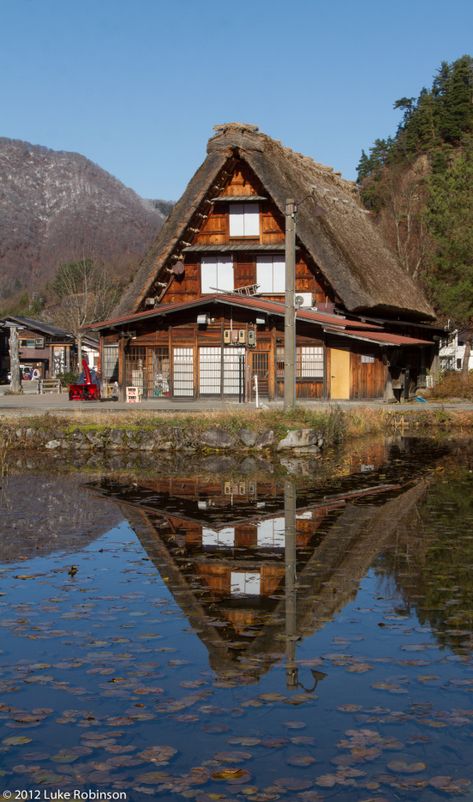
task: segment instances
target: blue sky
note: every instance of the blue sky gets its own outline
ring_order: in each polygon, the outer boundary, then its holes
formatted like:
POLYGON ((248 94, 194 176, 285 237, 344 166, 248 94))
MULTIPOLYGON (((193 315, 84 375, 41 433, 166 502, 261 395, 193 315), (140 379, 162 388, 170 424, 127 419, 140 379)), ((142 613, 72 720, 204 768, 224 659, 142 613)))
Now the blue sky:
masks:
POLYGON ((229 121, 249 121, 285 144, 341 171, 347 178, 354 178, 361 148, 367 149, 375 138, 394 133, 400 115, 391 108, 398 97, 417 95, 423 85, 429 86, 441 60, 450 61, 472 51, 473 3, 469 0, 396 0, 286 0, 171 0, 0 0, 0 135, 84 154, 144 196, 177 199, 205 154, 205 147, 214 124, 229 121))

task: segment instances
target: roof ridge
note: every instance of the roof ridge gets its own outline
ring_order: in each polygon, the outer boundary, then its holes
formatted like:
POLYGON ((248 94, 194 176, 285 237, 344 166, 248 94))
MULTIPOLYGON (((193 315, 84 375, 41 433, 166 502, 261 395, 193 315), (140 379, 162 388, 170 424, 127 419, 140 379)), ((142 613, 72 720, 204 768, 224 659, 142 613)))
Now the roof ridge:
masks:
POLYGON ((214 140, 228 139, 231 146, 232 134, 236 141, 240 136, 245 136, 245 145, 248 146, 250 140, 254 138, 255 142, 268 144, 280 148, 284 154, 305 166, 314 170, 320 175, 325 176, 344 189, 357 195, 355 182, 343 177, 341 172, 337 171, 332 167, 319 162, 307 155, 289 148, 281 140, 276 139, 261 131, 257 125, 243 122, 230 122, 214 125, 212 129, 216 132, 209 140, 210 149, 214 140))

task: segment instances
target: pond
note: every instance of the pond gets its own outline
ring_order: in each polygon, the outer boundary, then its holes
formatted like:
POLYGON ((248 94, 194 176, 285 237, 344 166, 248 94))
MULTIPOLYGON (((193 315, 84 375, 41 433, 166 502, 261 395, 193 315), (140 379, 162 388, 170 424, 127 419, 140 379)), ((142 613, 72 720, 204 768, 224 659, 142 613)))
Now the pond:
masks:
POLYGON ((53 474, 18 461, 0 481, 0 790, 9 789, 13 799, 105 799, 222 802, 278 800, 380 802, 473 799, 473 442, 441 442, 402 437, 366 442, 319 461, 207 458, 193 463, 181 457, 156 466, 86 466, 53 474))

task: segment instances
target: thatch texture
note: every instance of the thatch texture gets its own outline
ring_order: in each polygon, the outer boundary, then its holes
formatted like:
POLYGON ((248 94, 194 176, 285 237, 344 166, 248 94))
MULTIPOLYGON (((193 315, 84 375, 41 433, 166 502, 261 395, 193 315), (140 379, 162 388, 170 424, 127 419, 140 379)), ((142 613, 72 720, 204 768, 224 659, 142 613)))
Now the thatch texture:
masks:
POLYGON ((214 197, 210 189, 221 173, 237 157, 249 165, 280 212, 284 213, 286 198, 292 198, 299 203, 297 218, 297 235, 299 243, 305 248, 347 310, 353 313, 373 312, 417 319, 434 319, 434 314, 420 290, 402 268, 393 253, 389 250, 358 199, 355 185, 341 178, 331 169, 318 164, 309 158, 294 152, 249 125, 231 123, 217 127, 217 134, 208 142, 208 156, 189 184, 141 265, 134 281, 115 310, 117 314, 137 310, 180 242, 204 198, 214 197))

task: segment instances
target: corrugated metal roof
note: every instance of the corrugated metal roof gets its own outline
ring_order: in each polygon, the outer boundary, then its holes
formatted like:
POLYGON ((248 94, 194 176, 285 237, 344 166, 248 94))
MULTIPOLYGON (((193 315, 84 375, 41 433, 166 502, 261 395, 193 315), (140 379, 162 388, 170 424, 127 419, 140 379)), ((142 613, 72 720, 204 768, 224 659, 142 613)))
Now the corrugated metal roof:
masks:
POLYGON ((73 335, 71 333, 57 327, 50 323, 22 316, 8 315, 3 320, 5 321, 10 320, 33 331, 35 331, 55 337, 68 340, 73 339, 73 335))
POLYGON ((265 201, 268 199, 266 196, 254 195, 243 195, 237 196, 222 195, 211 198, 211 202, 250 202, 265 201))
MULTIPOLYGON (((273 315, 284 316, 286 307, 283 303, 254 296, 241 296, 234 294, 214 293, 189 302, 178 302, 170 304, 162 304, 147 311, 119 317, 96 323, 86 328, 90 330, 99 330, 105 328, 114 327, 121 324, 137 322, 146 319, 168 314, 173 312, 201 306, 210 303, 229 304, 273 315)), ((324 325, 337 327, 342 330, 353 328, 367 330, 381 330, 380 326, 356 320, 350 320, 342 316, 308 309, 299 309, 296 314, 298 320, 317 323, 324 325)))
MULTIPOLYGON (((360 340, 387 346, 432 345, 432 341, 414 338, 381 331, 377 332, 373 332, 353 329, 348 331, 343 331, 343 337, 346 338, 360 340)), ((340 335, 340 331, 329 327, 324 328, 325 332, 340 335)))
POLYGON ((233 242, 221 244, 198 244, 187 246, 182 249, 184 253, 204 253, 209 252, 213 253, 244 252, 252 253, 253 252, 272 252, 279 253, 285 251, 285 242, 267 244, 263 244, 255 241, 253 244, 250 240, 246 242, 233 242))

